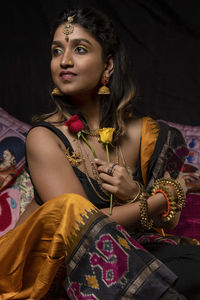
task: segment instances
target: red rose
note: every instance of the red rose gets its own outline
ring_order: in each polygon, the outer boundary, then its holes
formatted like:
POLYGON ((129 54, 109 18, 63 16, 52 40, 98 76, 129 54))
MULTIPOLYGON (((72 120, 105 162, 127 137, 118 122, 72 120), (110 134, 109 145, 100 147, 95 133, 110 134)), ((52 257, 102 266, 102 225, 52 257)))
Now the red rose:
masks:
POLYGON ((67 126, 72 133, 77 133, 83 129, 84 127, 84 126, 81 120, 80 120, 78 115, 76 114, 74 115, 70 118, 70 119, 65 122, 65 126, 67 126))

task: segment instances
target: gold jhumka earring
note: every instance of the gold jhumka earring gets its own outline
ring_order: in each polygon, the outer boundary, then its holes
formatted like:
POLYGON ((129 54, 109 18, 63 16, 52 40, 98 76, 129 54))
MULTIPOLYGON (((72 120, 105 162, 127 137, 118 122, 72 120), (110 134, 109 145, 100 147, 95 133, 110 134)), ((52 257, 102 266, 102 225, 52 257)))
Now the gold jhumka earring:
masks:
POLYGON ((108 84, 109 80, 109 76, 104 75, 101 81, 102 86, 99 88, 98 94, 102 95, 103 94, 110 94, 110 90, 109 87, 105 86, 108 84))
POLYGON ((51 93, 53 97, 54 96, 63 96, 63 94, 58 88, 54 88, 51 93))
POLYGON ((67 42, 68 40, 68 35, 72 33, 74 30, 74 25, 72 24, 74 20, 75 15, 71 16, 69 16, 67 20, 67 22, 63 29, 63 33, 67 36, 65 38, 67 42))

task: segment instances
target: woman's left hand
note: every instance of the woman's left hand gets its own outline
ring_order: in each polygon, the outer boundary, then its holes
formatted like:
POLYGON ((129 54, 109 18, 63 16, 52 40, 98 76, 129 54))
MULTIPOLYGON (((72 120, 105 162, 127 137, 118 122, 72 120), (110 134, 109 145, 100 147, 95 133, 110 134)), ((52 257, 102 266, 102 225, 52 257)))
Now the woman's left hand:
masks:
POLYGON ((99 174, 99 176, 103 182, 102 187, 107 191, 115 195, 118 199, 122 200, 126 200, 134 198, 138 192, 138 186, 135 182, 130 176, 125 168, 117 164, 110 163, 106 161, 98 159, 95 159, 95 163, 96 163, 99 174))

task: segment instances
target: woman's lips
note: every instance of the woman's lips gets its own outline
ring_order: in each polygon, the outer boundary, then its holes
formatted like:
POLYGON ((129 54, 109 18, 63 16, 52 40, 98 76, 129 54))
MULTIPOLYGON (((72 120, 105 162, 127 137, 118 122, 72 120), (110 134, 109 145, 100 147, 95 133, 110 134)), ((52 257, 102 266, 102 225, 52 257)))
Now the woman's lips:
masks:
POLYGON ((63 81, 71 79, 75 77, 76 76, 78 75, 72 72, 62 72, 61 71, 60 76, 63 81))

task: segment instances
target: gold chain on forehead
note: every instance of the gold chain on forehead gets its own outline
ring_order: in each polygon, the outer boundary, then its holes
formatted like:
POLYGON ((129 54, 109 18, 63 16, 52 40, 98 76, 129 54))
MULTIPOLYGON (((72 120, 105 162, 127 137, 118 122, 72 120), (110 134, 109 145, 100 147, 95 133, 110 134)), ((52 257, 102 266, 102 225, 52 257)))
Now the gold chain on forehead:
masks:
POLYGON ((63 32, 66 36, 66 38, 64 39, 68 40, 68 35, 72 33, 74 29, 74 25, 72 24, 74 20, 75 15, 71 16, 69 16, 67 20, 67 22, 63 29, 63 32))

